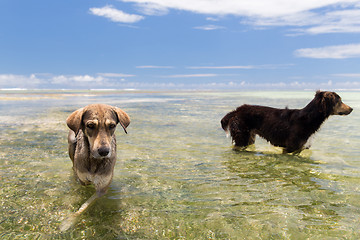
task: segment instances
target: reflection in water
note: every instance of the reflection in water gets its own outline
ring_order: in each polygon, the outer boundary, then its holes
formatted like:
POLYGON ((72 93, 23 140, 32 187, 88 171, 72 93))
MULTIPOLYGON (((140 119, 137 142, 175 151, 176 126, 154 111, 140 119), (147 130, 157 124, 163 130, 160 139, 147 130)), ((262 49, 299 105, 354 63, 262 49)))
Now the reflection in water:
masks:
MULTIPOLYGON (((32 100, 0 100, 0 239, 24 239, 83 239, 232 239, 317 239, 340 238, 357 239, 360 235, 358 227, 360 216, 359 192, 360 172, 358 149, 360 137, 356 131, 351 130, 358 122, 357 107, 358 95, 349 95, 356 100, 347 102, 356 109, 351 116, 341 121, 329 120, 316 136, 311 152, 307 150, 299 156, 277 154, 278 150, 261 140, 245 151, 235 151, 231 149, 231 140, 225 138, 219 122, 222 116, 232 108, 246 102, 257 104, 266 101, 273 106, 282 106, 284 99, 280 101, 269 92, 264 94, 250 93, 190 93, 117 93, 78 95, 53 99, 50 95, 32 100), (65 233, 59 233, 60 222, 74 212, 93 194, 94 188, 90 186, 84 187, 75 181, 67 151, 65 118, 75 109, 92 102, 104 102, 124 108, 133 120, 126 137, 118 131, 118 157, 114 178, 108 193, 100 199, 83 214, 75 226, 65 233)), ((304 105, 314 93, 304 94, 291 93, 287 100, 295 107, 304 105)), ((344 101, 347 95, 342 94, 344 101)))
POLYGON ((255 152, 244 152, 234 151, 226 157, 230 159, 225 163, 229 170, 237 175, 240 179, 234 180, 243 182, 243 193, 250 194, 246 202, 242 201, 240 205, 246 204, 260 206, 264 208, 268 208, 270 212, 281 214, 287 209, 288 219, 294 218, 293 227, 296 229, 335 229, 341 217, 333 210, 334 202, 329 202, 329 198, 323 199, 318 196, 324 195, 331 196, 336 198, 336 194, 328 190, 324 190, 318 182, 318 178, 327 177, 323 174, 320 174, 317 164, 311 159, 298 156, 283 154, 259 154, 255 152), (292 212, 291 216, 288 212, 292 212))

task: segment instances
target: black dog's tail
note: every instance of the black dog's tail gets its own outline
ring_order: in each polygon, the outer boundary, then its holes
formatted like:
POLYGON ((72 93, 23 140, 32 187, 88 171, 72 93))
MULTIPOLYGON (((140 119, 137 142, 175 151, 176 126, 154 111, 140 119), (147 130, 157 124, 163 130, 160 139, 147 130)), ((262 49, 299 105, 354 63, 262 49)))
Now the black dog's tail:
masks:
POLYGON ((221 125, 224 131, 228 134, 229 130, 229 120, 235 115, 235 111, 231 111, 233 112, 230 112, 224 116, 221 120, 221 125))

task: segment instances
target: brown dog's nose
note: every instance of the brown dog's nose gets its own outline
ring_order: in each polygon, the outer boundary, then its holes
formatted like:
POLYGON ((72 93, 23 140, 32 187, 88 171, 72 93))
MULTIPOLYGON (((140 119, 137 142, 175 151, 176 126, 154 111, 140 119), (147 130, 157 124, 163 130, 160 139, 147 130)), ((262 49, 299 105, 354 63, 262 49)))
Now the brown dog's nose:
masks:
POLYGON ((99 148, 98 151, 99 155, 103 157, 107 156, 109 154, 110 150, 108 147, 104 146, 103 146, 99 148))

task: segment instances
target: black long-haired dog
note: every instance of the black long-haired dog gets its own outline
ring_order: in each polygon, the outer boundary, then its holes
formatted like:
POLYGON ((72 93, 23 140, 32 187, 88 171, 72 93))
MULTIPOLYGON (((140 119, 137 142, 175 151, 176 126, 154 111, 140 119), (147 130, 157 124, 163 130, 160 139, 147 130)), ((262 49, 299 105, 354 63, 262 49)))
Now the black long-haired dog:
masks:
POLYGON ((334 92, 317 91, 313 100, 308 105, 301 109, 280 109, 263 106, 249 105, 245 104, 224 116, 221 121, 222 128, 228 133, 229 132, 236 147, 245 147, 254 143, 256 134, 262 137, 275 146, 284 147, 284 153, 301 152, 309 137, 317 131, 325 120, 331 115, 347 115, 351 113, 353 109, 342 102, 340 96, 334 92))

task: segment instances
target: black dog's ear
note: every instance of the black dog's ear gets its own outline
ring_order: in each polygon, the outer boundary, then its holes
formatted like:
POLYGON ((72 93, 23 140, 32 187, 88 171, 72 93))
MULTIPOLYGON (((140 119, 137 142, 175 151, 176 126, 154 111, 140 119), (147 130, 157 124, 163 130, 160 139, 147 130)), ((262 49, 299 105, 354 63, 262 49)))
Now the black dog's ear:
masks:
POLYGON ((319 90, 317 90, 315 96, 315 97, 320 99, 321 98, 322 98, 324 92, 323 92, 319 90))
POLYGON ((327 100, 325 94, 328 93, 323 91, 317 90, 315 95, 316 103, 319 107, 319 112, 324 113, 322 114, 327 115, 328 113, 328 105, 327 100))
POLYGON ((130 118, 127 113, 126 113, 122 110, 120 108, 114 107, 113 110, 115 112, 118 119, 118 121, 123 128, 126 134, 127 134, 126 128, 129 126, 130 122, 130 118))
POLYGON ((336 104, 336 97, 334 93, 332 92, 317 92, 316 95, 320 100, 321 112, 328 116, 328 115, 332 114, 333 111, 336 104))
POLYGON ((326 98, 327 110, 329 114, 333 114, 334 109, 336 105, 336 104, 340 98, 335 92, 325 92, 324 95, 325 100, 326 98))
POLYGON ((84 108, 81 108, 77 110, 70 114, 66 120, 67 125, 71 130, 75 132, 76 136, 81 126, 82 117, 84 113, 84 108))

